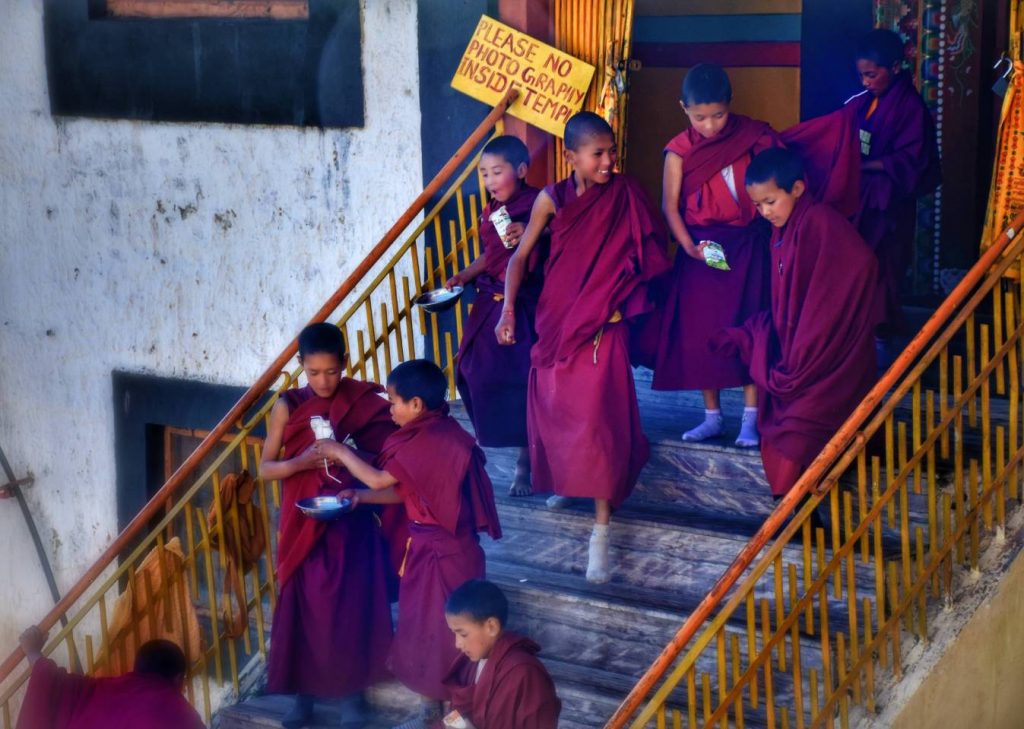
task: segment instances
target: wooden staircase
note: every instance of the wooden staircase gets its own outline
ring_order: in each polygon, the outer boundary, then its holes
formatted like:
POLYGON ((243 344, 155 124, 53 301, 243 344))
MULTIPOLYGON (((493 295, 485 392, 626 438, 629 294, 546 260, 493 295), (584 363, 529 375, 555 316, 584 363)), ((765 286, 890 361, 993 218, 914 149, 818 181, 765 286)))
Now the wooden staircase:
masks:
MULTIPOLYGON (((515 453, 508 449, 487 449, 488 471, 493 480, 504 536, 499 542, 482 537, 489 577, 503 588, 511 603, 510 628, 533 637, 542 647, 541 655, 554 678, 563 703, 562 728, 603 727, 619 703, 775 506, 766 485, 758 451, 733 446, 743 401, 739 390, 722 393, 728 433, 720 439, 701 444, 683 443, 678 435, 704 415, 699 393, 667 393, 650 391, 650 372, 639 370, 636 377, 642 422, 652 444, 652 455, 631 498, 613 518, 611 535, 613 572, 611 583, 596 586, 586 582, 587 543, 593 519, 590 505, 582 503, 557 512, 546 508, 544 495, 513 499, 505 494, 515 466, 515 453)), ((279 717, 290 707, 287 698, 258 695, 220 711, 215 722, 224 729, 279 726, 279 717)), ((383 726, 402 717, 415 703, 415 697, 395 684, 371 692, 383 726)), ((813 666, 819 644, 809 639, 800 654, 806 665, 813 666)), ((315 726, 336 725, 337 713, 325 705, 315 726)), ((774 690, 779 701, 792 691, 781 674, 774 690)), ((746 717, 748 726, 767 725, 755 711, 746 717)), ((734 633, 745 652, 747 637, 738 625, 734 633)), ((459 406, 454 410, 467 430, 472 427, 459 406)), ((865 596, 871 579, 865 574, 865 596)))

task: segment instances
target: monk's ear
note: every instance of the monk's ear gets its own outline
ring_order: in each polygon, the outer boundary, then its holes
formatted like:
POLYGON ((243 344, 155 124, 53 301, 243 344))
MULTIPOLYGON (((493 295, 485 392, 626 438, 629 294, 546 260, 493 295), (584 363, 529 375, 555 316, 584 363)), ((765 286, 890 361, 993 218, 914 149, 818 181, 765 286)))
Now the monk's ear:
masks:
POLYGON ((796 180, 793 184, 792 188, 791 193, 795 198, 800 198, 806 191, 806 183, 802 180, 796 180))
POLYGON ((491 616, 485 621, 484 626, 488 634, 492 637, 496 636, 501 633, 502 627, 501 622, 497 619, 499 618, 491 616))
POLYGON ((422 398, 418 396, 414 396, 409 402, 413 409, 418 413, 422 412, 426 410, 425 402, 422 398))
POLYGON ((528 165, 525 163, 520 163, 516 169, 517 178, 521 180, 525 179, 528 173, 528 165))

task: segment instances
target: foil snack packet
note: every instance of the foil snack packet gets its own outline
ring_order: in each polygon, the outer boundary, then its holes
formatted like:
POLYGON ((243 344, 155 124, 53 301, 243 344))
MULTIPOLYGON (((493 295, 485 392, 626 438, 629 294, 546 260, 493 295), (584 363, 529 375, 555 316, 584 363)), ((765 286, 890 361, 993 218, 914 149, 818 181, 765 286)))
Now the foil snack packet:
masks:
POLYGON ((710 267, 726 271, 731 270, 726 260, 725 254, 721 245, 713 241, 701 241, 701 244, 707 244, 702 250, 703 257, 707 265, 710 267))
POLYGON ((490 222, 493 224, 504 246, 509 249, 514 247, 504 240, 508 228, 512 221, 510 215, 504 205, 493 212, 489 217, 490 222))

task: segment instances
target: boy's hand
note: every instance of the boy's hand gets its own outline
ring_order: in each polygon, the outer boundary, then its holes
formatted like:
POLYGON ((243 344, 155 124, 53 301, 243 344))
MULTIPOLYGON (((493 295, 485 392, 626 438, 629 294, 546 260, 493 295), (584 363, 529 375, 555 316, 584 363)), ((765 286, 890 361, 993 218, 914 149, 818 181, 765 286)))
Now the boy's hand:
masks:
POLYGON ((463 277, 462 273, 460 272, 454 275, 445 282, 444 288, 450 291, 457 286, 464 286, 466 282, 463 277))
POLYGON ((709 242, 703 241, 698 244, 695 244, 691 241, 690 241, 680 243, 686 253, 691 257, 702 262, 705 262, 703 251, 709 242))
POLYGON ((506 309, 502 311, 498 324, 495 329, 495 333, 498 343, 502 345, 510 345, 515 344, 515 320, 514 311, 506 309))
POLYGON ((317 448, 317 444, 315 443, 310 446, 298 456, 294 460, 299 470, 314 470, 323 466, 324 458, 317 448))
POLYGON ((346 456, 351 452, 347 446, 332 439, 323 439, 317 441, 312 447, 315 449, 321 459, 326 458, 331 464, 343 463, 346 456))
POLYGON ((506 233, 503 239, 504 243, 509 247, 515 247, 519 242, 525 230, 525 224, 518 222, 513 222, 508 225, 506 229, 506 233))
POLYGON ((37 658, 41 657, 41 652, 46 643, 47 634, 41 630, 38 626, 32 626, 24 631, 19 637, 19 643, 30 663, 34 662, 37 658))
POLYGON ((348 488, 342 490, 337 493, 338 500, 347 499, 351 500, 353 509, 360 505, 360 501, 359 494, 357 489, 348 488))

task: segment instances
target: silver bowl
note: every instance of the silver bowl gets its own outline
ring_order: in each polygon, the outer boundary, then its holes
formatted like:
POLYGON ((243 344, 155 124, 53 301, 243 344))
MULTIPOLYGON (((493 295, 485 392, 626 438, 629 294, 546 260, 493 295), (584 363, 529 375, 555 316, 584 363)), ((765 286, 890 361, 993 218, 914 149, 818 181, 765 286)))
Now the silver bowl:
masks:
POLYGON ((444 288, 435 289, 430 291, 423 292, 413 300, 413 304, 420 306, 428 312, 435 313, 445 311, 453 307, 463 293, 464 289, 462 286, 456 286, 450 291, 444 288))
POLYGON ((316 520, 325 521, 334 519, 353 509, 353 501, 347 498, 341 499, 335 496, 318 496, 300 500, 295 504, 305 516, 316 520))

